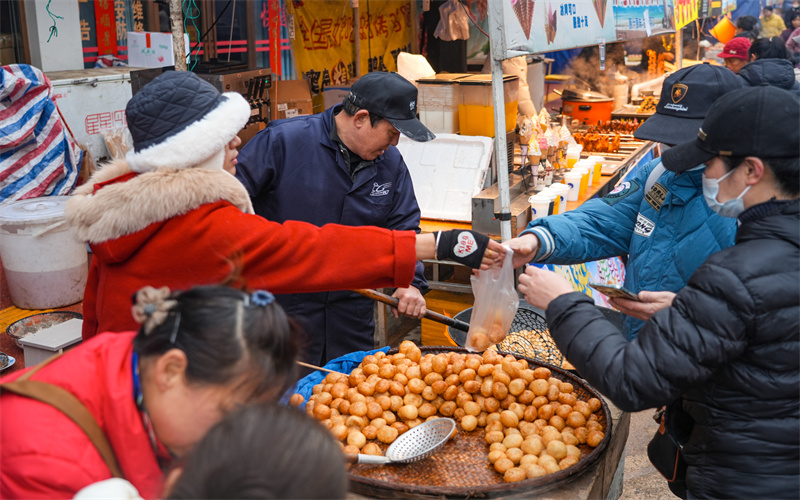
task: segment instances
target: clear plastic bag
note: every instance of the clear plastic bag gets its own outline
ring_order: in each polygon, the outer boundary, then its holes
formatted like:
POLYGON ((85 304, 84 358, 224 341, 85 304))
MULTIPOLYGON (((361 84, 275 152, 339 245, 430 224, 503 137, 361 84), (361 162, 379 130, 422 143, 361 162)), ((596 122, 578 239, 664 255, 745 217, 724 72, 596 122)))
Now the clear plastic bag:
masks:
POLYGON ((485 350, 489 347, 502 341, 508 333, 518 308, 519 298, 514 287, 514 277, 512 260, 513 252, 510 248, 506 247, 506 256, 502 266, 484 271, 479 271, 477 276, 470 277, 475 300, 470 319, 470 325, 465 346, 468 350, 480 352, 485 350))

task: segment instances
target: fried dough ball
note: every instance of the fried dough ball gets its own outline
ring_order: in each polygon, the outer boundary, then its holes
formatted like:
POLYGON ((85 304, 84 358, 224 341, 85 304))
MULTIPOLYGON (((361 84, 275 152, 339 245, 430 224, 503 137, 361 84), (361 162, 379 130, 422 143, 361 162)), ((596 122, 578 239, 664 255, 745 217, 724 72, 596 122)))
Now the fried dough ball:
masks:
POLYGON ((514 467, 513 461, 506 457, 501 457, 494 463, 494 467, 496 471, 502 474, 505 474, 505 472, 514 467))
POLYGON ((519 466, 523 468, 524 468, 529 465, 536 464, 538 463, 538 458, 536 455, 528 454, 524 454, 520 462, 519 466))
POLYGON ((593 430, 595 431, 591 431, 587 437, 586 442, 589 446, 593 447, 597 447, 601 443, 605 436, 604 432, 597 430, 593 430))
POLYGON ((304 397, 300 394, 293 394, 290 398, 289 402, 290 406, 294 407, 298 407, 305 401, 304 397))
POLYGON ((569 415, 573 410, 572 406, 565 404, 559 404, 554 413, 566 421, 569 415))
POLYGON ((518 482, 527 479, 527 475, 526 471, 521 468, 514 467, 507 470, 504 474, 504 482, 509 483, 518 482))
POLYGON ((514 402, 509 405, 508 410, 514 412, 517 416, 520 421, 523 419, 524 414, 525 410, 525 406, 515 402, 514 402))
POLYGON ((355 455, 359 453, 360 453, 360 449, 358 447, 351 445, 347 445, 343 447, 342 451, 344 454, 348 454, 355 455))
POLYGON ((506 455, 515 465, 519 465, 521 460, 525 453, 519 448, 510 448, 506 451, 506 455))
POLYGON ((526 476, 529 480, 537 477, 541 477, 547 474, 547 471, 541 466, 537 464, 530 464, 525 467, 526 476))
POLYGON ((359 430, 355 429, 351 429, 347 437, 347 444, 355 447, 359 449, 363 448, 366 443, 366 438, 363 433, 359 430))
POLYGON ((496 450, 491 450, 488 455, 488 460, 490 464, 492 464, 496 463, 499 459, 503 458, 507 458, 504 451, 496 450))
POLYGON ((492 385, 492 392, 491 396, 492 396, 499 400, 504 400, 508 395, 508 388, 505 384, 501 382, 495 381, 492 385))
POLYGON ((593 413, 599 410, 602 406, 602 405, 601 401, 597 398, 591 398, 587 402, 592 413, 593 413))
POLYGON ((553 415, 549 420, 548 423, 552 426, 556 428, 559 432, 563 430, 564 429, 566 424, 565 423, 564 419, 557 415, 553 415))
POLYGON ((555 414, 553 407, 549 404, 544 404, 538 408, 537 413, 539 418, 549 421, 551 417, 555 414))
POLYGON ((581 455, 581 450, 575 445, 567 444, 566 446, 567 452, 567 456, 570 457, 570 456, 575 457, 579 459, 581 455))
POLYGON ((409 426, 402 422, 398 421, 391 424, 390 425, 391 427, 397 429, 399 434, 403 434, 409 430, 409 426))
POLYGON ((417 406, 411 404, 407 404, 398 410, 398 416, 404 420, 412 420, 418 418, 418 410, 417 406))
POLYGON ((331 408, 324 404, 316 404, 312 411, 313 415, 316 419, 321 421, 330 418, 331 414, 331 408))
POLYGON ((485 441, 490 444, 494 443, 501 442, 506 438, 502 431, 492 431, 486 433, 485 437, 485 441))
POLYGON ((558 464, 560 469, 563 470, 569 467, 578 463, 579 459, 580 458, 568 456, 561 460, 560 460, 558 464))
POLYGON ((488 339, 490 343, 495 344, 501 342, 505 339, 506 335, 505 331, 501 325, 492 325, 489 331, 488 335, 488 339))
POLYGON ((377 456, 382 456, 383 454, 382 450, 377 444, 373 443, 368 443, 362 448, 361 453, 363 454, 377 456))
POLYGON ((441 415, 446 417, 453 416, 457 408, 456 402, 451 401, 446 401, 440 406, 438 411, 441 415))
MULTIPOLYGON (((563 404, 573 406, 577 403, 577 398, 575 394, 569 393, 565 393, 562 391, 558 397, 558 401, 563 404)), ((572 384, 567 384, 570 385, 572 384)))
POLYGON ((549 386, 546 380, 538 378, 534 380, 528 385, 530 389, 534 394, 536 396, 544 396, 547 394, 549 386))
POLYGON ((586 427, 590 432, 595 431, 603 431, 603 426, 598 421, 590 419, 586 422, 586 427))
POLYGON ((371 440, 376 438, 377 436, 378 429, 374 426, 370 424, 370 425, 365 426, 361 431, 366 439, 371 440))
POLYGON ((550 378, 551 376, 551 370, 547 368, 543 367, 538 367, 533 370, 535 379, 542 379, 546 380, 550 378))
POLYGON ((398 430, 395 428, 387 425, 378 429, 377 435, 377 439, 381 442, 385 444, 390 444, 395 441, 399 434, 398 430))
POLYGON ((500 422, 506 427, 517 427, 519 423, 519 419, 516 413, 510 410, 506 410, 500 413, 500 422))
POLYGON ((529 405, 531 404, 535 397, 534 393, 528 389, 525 389, 522 393, 517 396, 517 398, 520 404, 529 405))
POLYGON ((464 431, 470 432, 474 430, 478 425, 478 421, 477 417, 469 414, 464 416, 461 420, 461 426, 464 431))
POLYGON ((557 460, 560 460, 566 457, 567 455, 566 445, 562 441, 556 440, 552 440, 547 444, 546 449, 548 454, 557 460))
POLYGON ((426 402, 421 405, 418 410, 418 414, 419 418, 427 418, 437 413, 435 406, 430 403, 426 402))
POLYGON ((471 334, 468 342, 468 346, 478 351, 484 351, 492 345, 487 335, 482 332, 476 331, 471 334))
POLYGON ((418 378, 411 378, 406 386, 410 392, 417 394, 421 394, 423 390, 427 387, 424 381, 418 378))
POLYGON ((562 441, 568 445, 572 445, 576 446, 580 444, 578 438, 574 435, 576 434, 566 431, 570 428, 566 428, 562 433, 562 441))
POLYGON ((496 366, 492 373, 492 375, 494 382, 498 382, 506 386, 510 384, 511 380, 511 376, 500 367, 496 366))
POLYGON ((411 405, 416 407, 420 407, 423 403, 423 398, 418 394, 410 393, 403 396, 403 405, 411 405))
POLYGON ((340 424, 341 425, 336 425, 331 428, 332 433, 337 440, 342 441, 347 438, 348 434, 349 434, 349 430, 346 425, 340 424))
POLYGON ((365 416, 367 413, 367 406, 364 402, 358 401, 351 404, 349 414, 356 416, 365 416))
POLYGON ((383 418, 375 418, 369 423, 377 429, 379 429, 387 425, 387 421, 383 418))
POLYGON ((534 455, 538 456, 542 451, 544 449, 544 445, 541 439, 537 436, 533 436, 525 439, 520 447, 521 450, 527 454, 534 455))
POLYGON ((519 434, 510 434, 503 439, 502 443, 507 449, 516 448, 520 448, 525 439, 519 434))

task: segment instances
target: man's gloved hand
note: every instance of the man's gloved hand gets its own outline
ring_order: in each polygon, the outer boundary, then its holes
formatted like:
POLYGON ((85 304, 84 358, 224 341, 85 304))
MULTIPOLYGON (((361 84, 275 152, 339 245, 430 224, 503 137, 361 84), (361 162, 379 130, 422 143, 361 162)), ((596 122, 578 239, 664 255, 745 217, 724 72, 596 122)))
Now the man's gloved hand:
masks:
POLYGON ((488 236, 469 230, 458 229, 456 230, 440 231, 436 239, 436 256, 438 260, 452 260, 475 269, 480 269, 483 257, 490 240, 488 236))

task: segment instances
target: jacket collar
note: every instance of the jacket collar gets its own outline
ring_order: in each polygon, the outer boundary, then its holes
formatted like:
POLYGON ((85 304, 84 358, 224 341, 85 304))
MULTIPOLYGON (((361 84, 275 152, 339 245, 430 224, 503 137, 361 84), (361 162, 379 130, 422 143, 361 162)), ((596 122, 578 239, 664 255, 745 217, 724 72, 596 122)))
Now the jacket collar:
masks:
POLYGON ((154 223, 163 221, 188 212, 204 204, 222 201, 227 201, 246 213, 254 213, 248 193, 242 184, 234 177, 222 170, 188 169, 163 169, 131 176, 131 169, 125 160, 119 158, 104 166, 90 178, 87 183, 77 188, 66 206, 65 217, 80 240, 96 243, 114 239, 137 232, 154 223))

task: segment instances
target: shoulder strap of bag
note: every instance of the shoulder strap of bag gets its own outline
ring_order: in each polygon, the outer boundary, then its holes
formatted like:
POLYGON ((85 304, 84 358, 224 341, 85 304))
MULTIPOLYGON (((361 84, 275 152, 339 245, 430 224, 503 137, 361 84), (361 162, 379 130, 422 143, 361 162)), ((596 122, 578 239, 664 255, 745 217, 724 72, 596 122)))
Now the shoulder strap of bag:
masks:
POLYGON ((653 186, 661 175, 667 170, 663 165, 663 163, 659 163, 651 172, 648 177, 645 185, 644 194, 648 193, 653 186))
POLYGON ((113 477, 124 478, 112 448, 99 424, 86 407, 72 394, 66 390, 56 385, 40 381, 30 380, 31 376, 44 366, 61 356, 57 355, 47 360, 14 381, 0 384, 0 392, 7 391, 22 396, 31 398, 52 406, 63 413, 80 427, 90 440, 108 466, 113 477))

